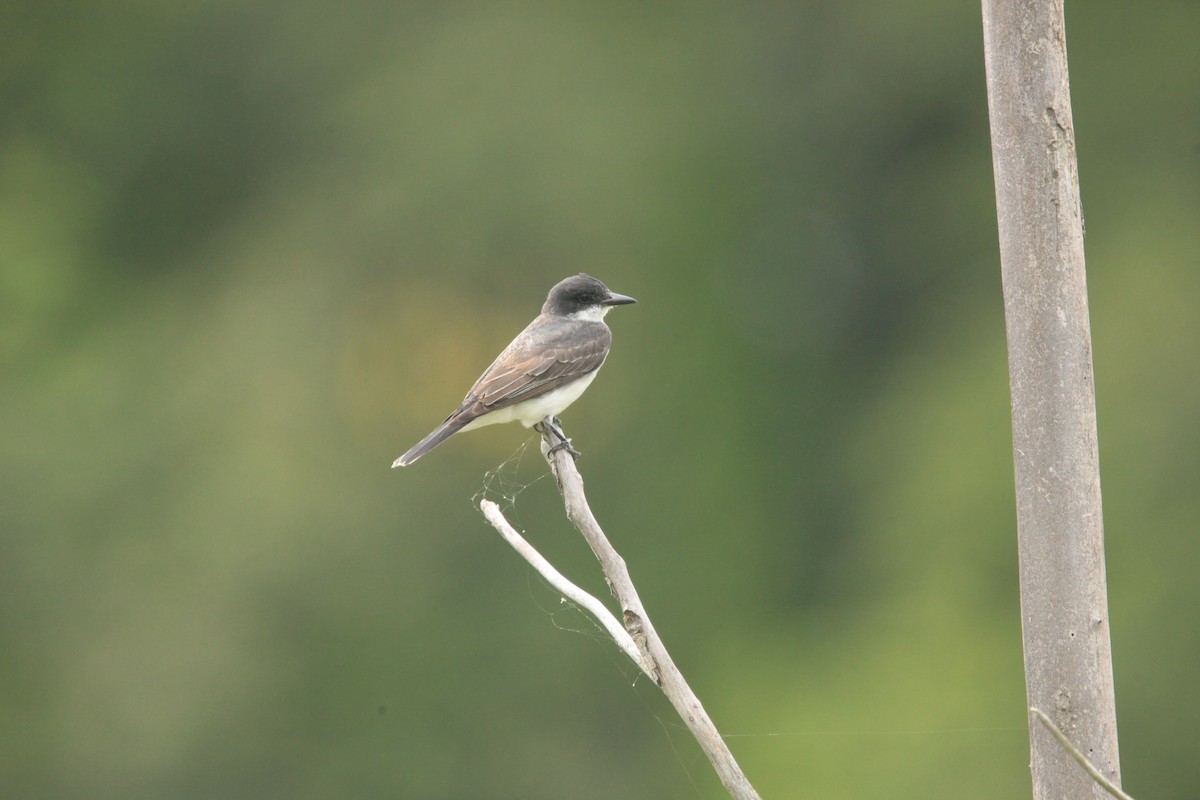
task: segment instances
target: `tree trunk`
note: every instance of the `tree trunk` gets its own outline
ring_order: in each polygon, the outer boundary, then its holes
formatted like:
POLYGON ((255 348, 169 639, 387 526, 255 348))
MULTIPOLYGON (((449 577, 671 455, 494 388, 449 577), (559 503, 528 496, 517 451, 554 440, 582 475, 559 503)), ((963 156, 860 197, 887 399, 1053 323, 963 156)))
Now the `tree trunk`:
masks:
MULTIPOLYGON (((1061 0, 983 0, 985 55, 1010 374, 1023 637, 1028 704, 1046 712, 1099 770, 1119 785, 1119 765, 1107 603, 1094 396, 1081 215, 1061 0)), ((1031 766, 1034 800, 1076 800, 1108 797, 1040 725, 1030 716, 1031 766)))

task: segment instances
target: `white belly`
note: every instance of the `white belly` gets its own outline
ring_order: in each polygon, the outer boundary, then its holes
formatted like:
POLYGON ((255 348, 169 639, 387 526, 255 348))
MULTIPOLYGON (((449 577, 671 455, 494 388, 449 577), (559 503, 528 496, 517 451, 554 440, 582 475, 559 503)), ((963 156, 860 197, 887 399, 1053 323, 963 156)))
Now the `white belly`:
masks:
POLYGON ((472 421, 461 429, 465 431, 489 425, 517 421, 527 428, 539 422, 547 416, 556 416, 578 399, 594 379, 599 370, 598 369, 579 379, 546 394, 484 415, 472 421))

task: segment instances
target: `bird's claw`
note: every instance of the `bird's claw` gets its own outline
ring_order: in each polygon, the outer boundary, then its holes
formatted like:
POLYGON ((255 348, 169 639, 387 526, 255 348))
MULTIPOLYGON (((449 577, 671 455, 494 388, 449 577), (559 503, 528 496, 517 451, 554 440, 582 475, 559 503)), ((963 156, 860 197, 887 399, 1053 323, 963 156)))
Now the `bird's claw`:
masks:
POLYGON ((572 446, 572 440, 566 437, 564 440, 557 444, 550 447, 547 451, 547 455, 551 455, 561 450, 566 450, 574 459, 578 459, 582 454, 572 446))
POLYGON ((551 455, 561 450, 565 450, 576 459, 583 455, 572 446, 572 440, 566 436, 561 429, 561 421, 556 417, 548 417, 535 425, 534 429, 543 434, 549 432, 559 439, 558 443, 549 447, 546 452, 547 456, 551 455))

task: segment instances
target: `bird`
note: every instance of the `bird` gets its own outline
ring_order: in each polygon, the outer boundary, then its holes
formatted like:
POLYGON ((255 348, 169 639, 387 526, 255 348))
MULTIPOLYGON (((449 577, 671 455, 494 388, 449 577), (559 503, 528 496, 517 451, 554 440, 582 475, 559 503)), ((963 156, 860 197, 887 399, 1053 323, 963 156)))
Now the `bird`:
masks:
POLYGON ((609 353, 612 336, 603 319, 614 306, 637 303, 633 297, 613 292, 598 279, 582 273, 557 282, 550 290, 540 313, 500 354, 473 385, 457 409, 424 438, 392 463, 393 468, 412 464, 455 433, 504 422, 516 421, 539 430, 543 424, 560 440, 552 449, 565 448, 577 456, 556 418, 589 387, 609 353))

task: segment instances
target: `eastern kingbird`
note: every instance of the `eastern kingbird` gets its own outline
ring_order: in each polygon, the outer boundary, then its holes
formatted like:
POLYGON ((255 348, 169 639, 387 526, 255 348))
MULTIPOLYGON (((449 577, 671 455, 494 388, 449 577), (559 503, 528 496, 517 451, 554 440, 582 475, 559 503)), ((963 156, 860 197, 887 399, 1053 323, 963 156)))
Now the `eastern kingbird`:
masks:
POLYGON ((433 431, 393 463, 392 467, 409 465, 456 432, 514 420, 528 428, 547 419, 562 445, 569 448, 569 441, 554 425, 553 419, 579 397, 592 382, 610 350, 611 333, 603 319, 613 306, 636 303, 634 298, 612 292, 599 280, 582 273, 563 280, 551 289, 539 315, 511 342, 476 382, 457 409, 433 431))

